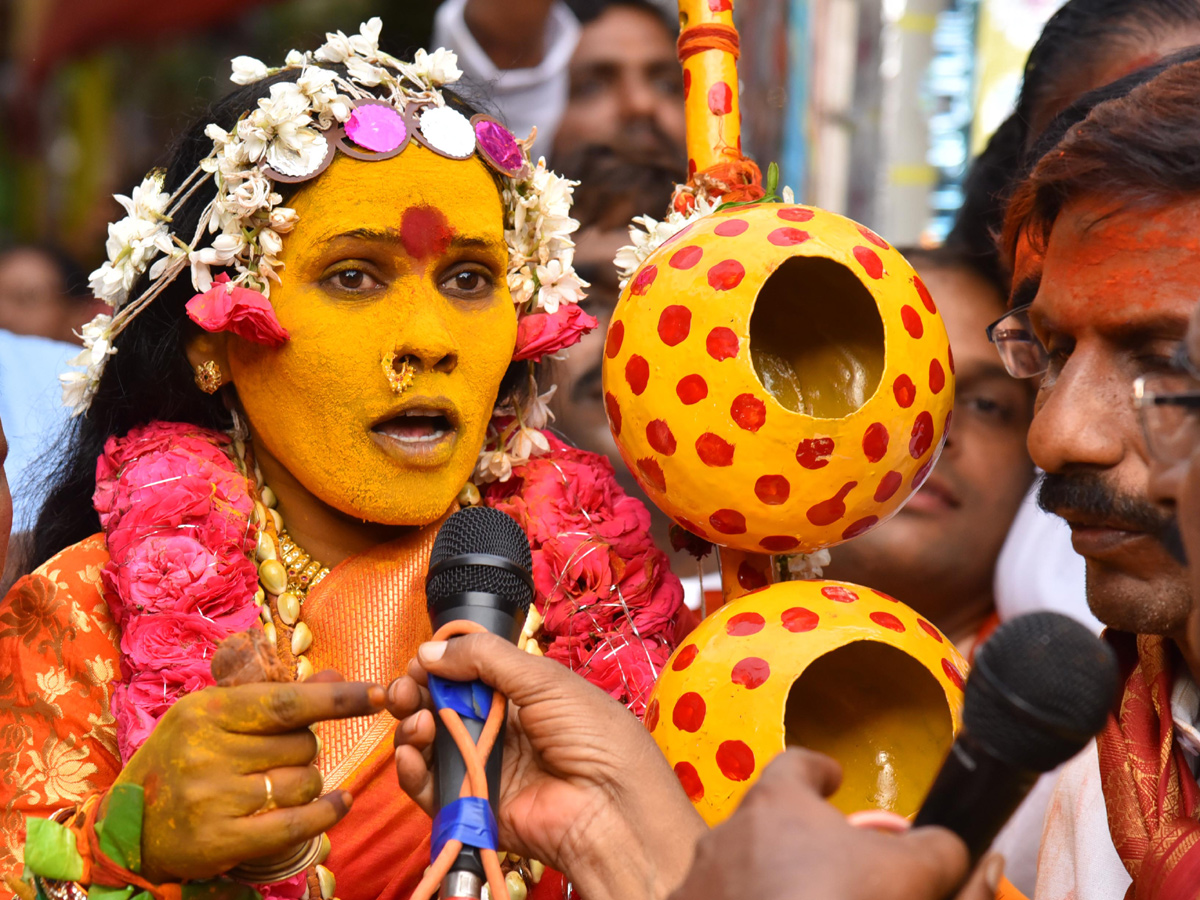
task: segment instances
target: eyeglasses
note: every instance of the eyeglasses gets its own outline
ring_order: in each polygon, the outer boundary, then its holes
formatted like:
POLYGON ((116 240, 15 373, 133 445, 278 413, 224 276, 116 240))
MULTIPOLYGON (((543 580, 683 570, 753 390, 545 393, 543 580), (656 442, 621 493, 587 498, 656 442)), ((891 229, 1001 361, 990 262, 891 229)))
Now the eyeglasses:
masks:
POLYGON ((1028 313, 1031 303, 1016 308, 988 326, 986 333, 989 341, 994 344, 1008 373, 1015 378, 1030 378, 1040 376, 1048 370, 1050 358, 1049 353, 1035 334, 1029 320, 1028 313))
POLYGON ((1134 405, 1138 411, 1149 454, 1157 460, 1169 464, 1182 462, 1190 458, 1200 445, 1200 373, 1190 360, 1181 344, 1174 355, 1173 364, 1175 371, 1159 375, 1143 376, 1135 380, 1133 390, 1134 405))

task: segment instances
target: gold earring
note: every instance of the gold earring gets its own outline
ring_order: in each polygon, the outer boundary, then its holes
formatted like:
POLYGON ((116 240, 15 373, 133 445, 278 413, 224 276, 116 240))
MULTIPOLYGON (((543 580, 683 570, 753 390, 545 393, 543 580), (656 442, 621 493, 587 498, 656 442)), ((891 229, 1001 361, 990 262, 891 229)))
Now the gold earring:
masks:
POLYGON ((199 389, 210 395, 216 393, 224 383, 223 374, 219 366, 215 361, 210 359, 195 366, 195 382, 199 389))
POLYGON ((407 359, 403 360, 397 369, 395 362, 398 354, 394 351, 384 353, 381 363, 385 376, 393 393, 401 395, 411 386, 414 376, 414 369, 407 359))

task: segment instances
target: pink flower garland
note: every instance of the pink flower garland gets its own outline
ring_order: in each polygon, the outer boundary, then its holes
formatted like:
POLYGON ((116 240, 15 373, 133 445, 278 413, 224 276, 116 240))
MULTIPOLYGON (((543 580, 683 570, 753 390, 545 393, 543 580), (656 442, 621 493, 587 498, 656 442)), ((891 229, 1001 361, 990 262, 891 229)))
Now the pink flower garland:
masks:
POLYGON ((107 537, 110 559, 101 573, 107 601, 120 632, 122 683, 115 689, 111 703, 122 761, 127 762, 173 703, 185 694, 214 684, 209 661, 215 648, 226 636, 249 628, 259 619, 254 597, 257 587, 257 569, 249 557, 255 548, 256 530, 249 520, 253 507, 247 480, 227 454, 228 438, 216 432, 185 424, 156 422, 109 441, 98 463, 94 504, 107 537))
POLYGON ((510 481, 488 485, 483 502, 513 516, 528 534, 532 546, 536 607, 543 616, 541 643, 546 656, 561 662, 613 696, 640 717, 660 671, 691 624, 679 579, 670 571, 668 560, 649 537, 650 513, 640 501, 627 495, 616 482, 612 466, 605 457, 570 447, 548 432, 551 452, 515 467, 510 481))

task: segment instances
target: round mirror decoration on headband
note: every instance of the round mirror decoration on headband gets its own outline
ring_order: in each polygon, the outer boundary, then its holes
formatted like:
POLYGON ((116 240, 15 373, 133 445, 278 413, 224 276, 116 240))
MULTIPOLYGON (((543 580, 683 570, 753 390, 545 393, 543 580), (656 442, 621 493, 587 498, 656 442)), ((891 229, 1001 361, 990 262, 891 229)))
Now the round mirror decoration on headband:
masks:
MULTIPOLYGON (((269 303, 271 281, 279 282, 283 236, 294 228, 299 216, 285 205, 276 185, 303 182, 319 176, 339 153, 361 161, 385 160, 402 153, 413 140, 441 156, 462 161, 475 156, 501 175, 509 262, 507 282, 518 312, 518 336, 513 360, 539 361, 571 347, 598 323, 578 306, 587 284, 574 273, 572 235, 579 225, 569 214, 574 184, 529 159, 533 136, 521 142, 497 120, 485 115, 466 116, 451 106, 441 89, 462 77, 454 52, 418 50, 408 63, 379 50, 380 18, 363 23, 358 34, 327 33, 325 43, 314 52, 289 51, 283 66, 274 69, 251 57, 235 57, 231 81, 244 86, 273 77, 268 92, 227 131, 213 122, 204 129, 214 148, 180 184, 166 191, 164 171, 153 172, 128 196, 116 197, 128 215, 108 227, 107 261, 89 277, 92 290, 113 312, 98 316, 81 330, 84 349, 70 364, 83 369, 62 375, 64 402, 78 415, 88 409, 118 334, 187 268, 197 295, 186 305, 189 317, 208 331, 229 331, 247 340, 276 346, 289 339, 269 303), (183 235, 172 230, 174 219, 197 192, 212 196, 193 232, 183 235), (130 295, 143 274, 150 282, 138 296, 130 295)), ((545 450, 529 435, 546 416, 542 400, 535 397, 526 408, 499 409, 477 477, 481 480, 505 479, 513 465, 545 450)))

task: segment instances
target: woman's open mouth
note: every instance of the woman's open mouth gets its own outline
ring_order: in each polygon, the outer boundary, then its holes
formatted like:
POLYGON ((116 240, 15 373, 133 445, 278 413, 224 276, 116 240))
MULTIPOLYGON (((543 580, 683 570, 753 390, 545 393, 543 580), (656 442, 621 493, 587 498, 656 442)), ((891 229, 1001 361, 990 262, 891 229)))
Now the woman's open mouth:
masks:
POLYGON ((408 465, 435 467, 443 464, 450 459, 457 436, 457 418, 453 409, 437 405, 413 405, 371 427, 372 437, 389 456, 408 465))

